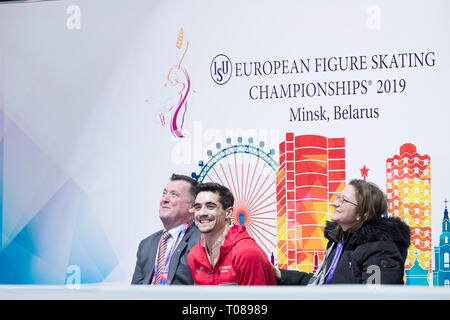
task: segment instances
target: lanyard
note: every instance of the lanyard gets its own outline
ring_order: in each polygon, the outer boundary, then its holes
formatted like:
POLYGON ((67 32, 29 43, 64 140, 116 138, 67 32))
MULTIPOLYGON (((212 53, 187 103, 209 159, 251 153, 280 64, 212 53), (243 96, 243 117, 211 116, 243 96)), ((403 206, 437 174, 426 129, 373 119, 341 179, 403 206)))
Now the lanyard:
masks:
POLYGON ((330 267, 328 271, 328 276, 327 276, 325 284, 329 284, 333 276, 336 269, 337 264, 339 260, 340 256, 342 252, 343 245, 342 241, 339 241, 332 261, 330 267))
MULTIPOLYGON (((176 239, 171 246, 171 248, 165 260, 163 268, 161 272, 160 285, 162 285, 166 284, 168 275, 169 264, 173 254, 180 241, 192 223, 187 223, 184 227, 182 231, 180 232, 179 233, 176 239)), ((157 259, 156 258, 154 272, 153 274, 152 283, 154 283, 158 267, 157 259)))

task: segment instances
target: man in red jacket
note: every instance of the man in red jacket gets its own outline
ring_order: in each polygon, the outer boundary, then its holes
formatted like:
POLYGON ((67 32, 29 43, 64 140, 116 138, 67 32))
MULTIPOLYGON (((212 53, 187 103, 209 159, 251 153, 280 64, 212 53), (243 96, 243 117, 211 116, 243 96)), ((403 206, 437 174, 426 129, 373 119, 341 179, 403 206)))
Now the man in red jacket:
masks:
POLYGON ((194 203, 195 223, 202 234, 198 244, 191 249, 188 255, 188 262, 195 284, 200 285, 277 285, 271 264, 265 254, 255 241, 247 232, 245 226, 231 225, 231 218, 233 211, 234 197, 227 187, 215 183, 205 183, 197 185, 197 195, 194 203))

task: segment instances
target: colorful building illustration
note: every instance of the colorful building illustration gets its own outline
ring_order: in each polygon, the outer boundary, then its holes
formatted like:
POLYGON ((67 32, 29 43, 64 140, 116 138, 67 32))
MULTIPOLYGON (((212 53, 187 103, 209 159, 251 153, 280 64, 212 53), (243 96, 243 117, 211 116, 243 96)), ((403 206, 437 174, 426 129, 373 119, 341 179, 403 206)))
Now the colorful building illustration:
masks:
POLYGON ((325 224, 333 207, 329 204, 334 201, 334 196, 342 191, 345 185, 345 138, 331 138, 315 135, 302 135, 296 136, 292 133, 286 133, 286 140, 279 144, 279 167, 276 173, 277 223, 277 239, 278 267, 283 268, 311 272, 323 258, 324 251, 326 247, 326 241, 323 235, 325 224))
POLYGON ((444 215, 442 223, 442 233, 440 236, 439 246, 434 247, 435 259, 434 263, 435 267, 433 271, 433 286, 450 286, 450 222, 447 207, 447 200, 445 200, 445 204, 444 215))
MULTIPOLYGON (((410 269, 405 270, 405 285, 419 285, 428 286, 428 274, 429 274, 428 270, 421 267, 416 255, 413 265, 410 269)), ((418 252, 416 252, 417 256, 418 252)))
POLYGON ((405 265, 405 273, 411 277, 415 276, 414 271, 420 270, 417 266, 427 270, 427 278, 431 275, 432 266, 431 237, 431 202, 430 157, 427 155, 421 155, 417 153, 416 146, 410 143, 405 143, 400 148, 400 154, 394 156, 386 160, 387 188, 387 195, 390 203, 389 216, 399 217, 411 227, 411 245, 408 252, 408 256, 405 265))

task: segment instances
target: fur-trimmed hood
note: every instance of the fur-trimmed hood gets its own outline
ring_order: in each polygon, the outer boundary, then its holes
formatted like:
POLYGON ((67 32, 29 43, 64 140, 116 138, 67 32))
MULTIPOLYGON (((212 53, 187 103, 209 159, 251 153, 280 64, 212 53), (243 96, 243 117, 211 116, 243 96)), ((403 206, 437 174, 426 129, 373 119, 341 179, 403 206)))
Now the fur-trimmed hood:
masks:
MULTIPOLYGON (((345 284, 368 283, 391 284, 404 284, 404 267, 410 243, 410 228, 398 218, 387 217, 389 218, 379 218, 364 222, 359 230, 352 232, 344 232, 343 248, 330 284, 345 284), (373 272, 371 266, 378 266, 378 277, 373 277, 373 272)), ((336 245, 331 246, 337 242, 336 233, 337 223, 327 221, 325 229, 325 237, 329 240, 325 258, 322 262, 325 266, 321 264, 314 274, 289 270, 281 270, 281 284, 300 284, 304 285, 321 284, 325 281, 324 272, 330 268, 336 252, 336 245)))
MULTIPOLYGON (((362 244, 378 241, 392 241, 401 249, 407 249, 410 245, 410 230, 409 226, 398 218, 389 217, 385 218, 379 218, 366 221, 361 227, 361 228, 354 232, 346 232, 345 235, 344 240, 348 249, 353 249, 362 244)), ((327 221, 324 234, 326 238, 332 241, 337 241, 336 236, 336 230, 338 223, 327 221)))

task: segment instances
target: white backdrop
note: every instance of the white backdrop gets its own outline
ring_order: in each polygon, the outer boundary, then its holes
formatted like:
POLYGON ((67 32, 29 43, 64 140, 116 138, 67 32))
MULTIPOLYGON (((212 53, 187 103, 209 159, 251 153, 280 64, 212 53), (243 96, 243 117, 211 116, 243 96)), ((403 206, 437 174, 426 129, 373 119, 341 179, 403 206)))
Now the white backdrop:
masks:
MULTIPOLYGON (((421 155, 428 154, 431 159, 431 182, 432 243, 436 247, 441 231, 443 202, 448 196, 447 141, 450 135, 447 125, 450 114, 446 100, 450 53, 448 12, 450 8, 448 1, 226 1, 79 1, 0 4, 0 107, 3 113, 4 140, 2 250, 7 250, 8 246, 67 181, 72 181, 86 200, 115 262, 110 264, 110 272, 104 272, 103 281, 129 282, 134 268, 136 250, 140 240, 162 227, 158 217, 159 197, 171 173, 189 174, 200 171, 198 160, 208 160, 207 150, 215 150, 218 142, 225 146, 227 137, 264 141, 266 150, 275 149, 274 160, 279 161, 278 146, 285 138, 285 133, 320 135, 333 138, 346 137, 346 179, 360 178, 363 165, 370 169, 367 179, 386 189, 386 159, 398 154, 402 143, 413 143, 421 155), (249 92, 253 86, 276 86, 294 84, 371 80, 365 83, 367 90, 356 90, 355 94, 263 99, 252 99, 249 92), (243 76, 235 69, 245 63, 287 60, 288 70, 292 72, 292 62, 310 61, 310 72, 243 76), (366 70, 325 71, 315 72, 316 58, 366 56, 366 70), (417 67, 373 68, 372 55, 385 55, 389 67, 393 55, 397 58, 404 53, 428 54, 434 60, 417 67), (177 119, 183 138, 177 137, 170 130, 170 112, 166 113, 166 126, 161 123, 161 110, 179 102, 180 89, 186 80, 180 70, 172 66, 184 67, 190 79, 190 89, 177 119), (377 109, 379 117, 370 119, 333 120, 334 105, 377 109), (228 82, 219 86, 210 75, 213 58, 220 54, 227 55, 234 69, 228 82), (290 109, 318 110, 322 105, 330 121, 291 121, 290 109), (394 82, 402 92, 378 93, 378 80, 394 82), (180 48, 176 47, 181 27, 184 35, 180 48)), ((29 283, 40 283, 39 278, 30 278, 29 283)), ((40 237, 37 229, 30 238, 40 237)), ((51 231, 58 226, 45 224, 51 231)))

